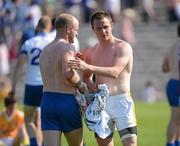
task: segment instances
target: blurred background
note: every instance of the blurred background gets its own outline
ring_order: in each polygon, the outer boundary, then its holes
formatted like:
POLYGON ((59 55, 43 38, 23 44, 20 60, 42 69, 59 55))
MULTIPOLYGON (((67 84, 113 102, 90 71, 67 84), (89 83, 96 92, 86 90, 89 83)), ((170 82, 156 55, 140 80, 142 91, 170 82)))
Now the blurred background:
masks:
MULTIPOLYGON (((148 94, 146 92, 148 81, 152 85, 156 93, 154 101, 166 99, 164 91, 166 82, 168 79, 168 75, 163 74, 161 71, 161 65, 166 52, 176 40, 176 26, 180 17, 180 2, 177 0, 0 0, 0 75, 4 75, 11 78, 12 69, 18 55, 19 49, 23 42, 29 38, 30 38, 40 17, 45 14, 49 15, 52 19, 62 12, 69 12, 76 16, 80 22, 80 28, 78 37, 81 50, 93 45, 97 42, 89 23, 90 15, 97 10, 104 10, 110 13, 112 16, 114 23, 113 31, 116 36, 127 41, 133 46, 134 54, 134 68, 131 83, 132 96, 137 100, 149 100, 144 98, 144 94, 148 94)), ((23 94, 23 82, 19 82, 17 96, 21 101, 23 94)), ((23 74, 22 79, 23 81, 23 74)))
MULTIPOLYGON (((94 45, 97 41, 89 23, 91 14, 97 10, 104 10, 110 13, 114 21, 113 32, 115 36, 128 42, 132 45, 134 54, 134 65, 131 83, 131 88, 132 96, 136 102, 137 119, 139 124, 139 146, 160 146, 165 144, 166 131, 165 132, 169 116, 169 109, 166 97, 165 90, 166 84, 169 79, 169 75, 161 72, 161 66, 166 53, 177 40, 176 28, 180 18, 180 0, 0 0, 0 82, 0 88, 5 87, 0 94, 0 98, 10 90, 10 83, 14 66, 18 56, 19 50, 24 41, 33 36, 36 24, 41 16, 46 14, 52 17, 52 21, 59 14, 63 12, 72 13, 80 22, 80 26, 78 38, 80 47, 81 50, 94 45), (154 125, 154 120, 160 121, 154 125), (153 137, 155 132, 158 136, 153 137)), ((16 90, 16 97, 22 110, 22 103, 24 88, 24 76, 25 72, 23 72, 16 90)), ((85 141, 91 143, 91 141, 85 133, 85 141)))

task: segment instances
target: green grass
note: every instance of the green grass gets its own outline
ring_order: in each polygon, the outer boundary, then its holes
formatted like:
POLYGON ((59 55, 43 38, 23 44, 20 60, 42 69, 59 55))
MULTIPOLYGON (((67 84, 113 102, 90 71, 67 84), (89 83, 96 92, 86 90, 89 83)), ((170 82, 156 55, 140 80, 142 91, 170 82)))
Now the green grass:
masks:
MULTIPOLYGON (((166 101, 159 102, 152 104, 148 104, 143 102, 137 101, 135 103, 136 111, 138 126, 138 146, 163 146, 165 145, 166 137, 166 129, 169 118, 170 113, 169 107, 166 101)), ((93 132, 90 132, 84 125, 84 140, 86 144, 86 146, 97 146, 94 136, 93 132)), ((122 146, 120 140, 119 136, 116 131, 114 138, 114 145, 117 146, 122 146)), ((68 146, 64 136, 62 138, 62 146, 68 146)), ((0 103, 0 109, 2 109, 2 103, 0 103)), ((21 109, 22 109, 22 105, 19 105, 21 109)))
MULTIPOLYGON (((143 102, 137 101, 135 103, 136 111, 138 126, 138 146, 163 146, 165 145, 166 137, 166 129, 169 118, 169 107, 166 101, 154 103, 155 104, 148 104, 143 102)), ((84 125, 84 140, 86 144, 86 146, 97 146, 94 136, 93 132, 90 132, 84 125)), ((120 140, 119 136, 117 132, 115 132, 114 139, 114 145, 117 146, 122 146, 120 140)), ((62 146, 67 146, 67 144, 63 136, 62 141, 62 146)))

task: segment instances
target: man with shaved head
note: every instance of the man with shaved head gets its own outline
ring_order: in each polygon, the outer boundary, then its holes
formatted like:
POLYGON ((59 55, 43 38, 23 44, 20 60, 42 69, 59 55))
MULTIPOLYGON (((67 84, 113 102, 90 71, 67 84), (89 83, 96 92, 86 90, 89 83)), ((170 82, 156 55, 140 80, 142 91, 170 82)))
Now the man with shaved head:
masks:
POLYGON ((60 141, 61 135, 63 132, 67 140, 69 146, 82 146, 83 141, 82 138, 82 121, 81 116, 78 105, 75 98, 76 90, 78 89, 83 92, 87 91, 86 84, 82 83, 80 77, 77 72, 73 69, 71 69, 68 65, 69 60, 74 59, 76 54, 75 48, 72 44, 76 35, 78 34, 79 24, 78 20, 73 16, 69 14, 63 13, 58 16, 55 21, 55 27, 57 32, 55 38, 43 51, 40 57, 40 68, 42 76, 43 82, 43 96, 41 104, 41 115, 44 144, 46 146, 60 146, 60 141))

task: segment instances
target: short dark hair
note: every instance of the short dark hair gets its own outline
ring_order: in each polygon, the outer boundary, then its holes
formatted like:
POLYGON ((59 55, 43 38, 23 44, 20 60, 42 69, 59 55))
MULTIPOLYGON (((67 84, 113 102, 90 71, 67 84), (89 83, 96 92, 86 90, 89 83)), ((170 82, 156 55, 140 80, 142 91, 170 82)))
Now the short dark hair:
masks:
POLYGON ((110 14, 104 11, 97 11, 93 13, 91 17, 91 25, 93 29, 93 26, 94 20, 100 20, 104 18, 105 17, 106 18, 111 22, 112 22, 112 18, 110 14))
POLYGON ((6 97, 4 100, 4 104, 6 108, 8 106, 16 103, 16 99, 12 97, 6 97))

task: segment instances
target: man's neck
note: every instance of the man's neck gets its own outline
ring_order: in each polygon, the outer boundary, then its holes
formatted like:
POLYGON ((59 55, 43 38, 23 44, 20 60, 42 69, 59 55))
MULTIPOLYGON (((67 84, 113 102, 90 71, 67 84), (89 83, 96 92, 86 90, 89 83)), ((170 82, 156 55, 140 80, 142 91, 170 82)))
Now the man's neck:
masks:
POLYGON ((113 38, 112 36, 111 38, 105 41, 103 40, 99 41, 100 45, 102 48, 106 48, 114 44, 115 40, 114 36, 113 38))

